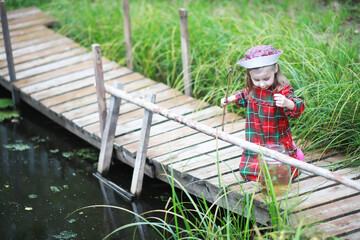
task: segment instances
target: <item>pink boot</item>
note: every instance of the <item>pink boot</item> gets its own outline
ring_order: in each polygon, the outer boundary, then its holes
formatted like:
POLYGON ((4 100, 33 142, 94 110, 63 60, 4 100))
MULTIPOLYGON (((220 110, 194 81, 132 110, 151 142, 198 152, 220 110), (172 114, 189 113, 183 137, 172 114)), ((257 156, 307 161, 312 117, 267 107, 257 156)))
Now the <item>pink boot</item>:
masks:
POLYGON ((294 147, 295 146, 297 149, 297 159, 301 161, 304 161, 304 155, 301 149, 297 147, 295 143, 293 142, 292 141, 294 147))

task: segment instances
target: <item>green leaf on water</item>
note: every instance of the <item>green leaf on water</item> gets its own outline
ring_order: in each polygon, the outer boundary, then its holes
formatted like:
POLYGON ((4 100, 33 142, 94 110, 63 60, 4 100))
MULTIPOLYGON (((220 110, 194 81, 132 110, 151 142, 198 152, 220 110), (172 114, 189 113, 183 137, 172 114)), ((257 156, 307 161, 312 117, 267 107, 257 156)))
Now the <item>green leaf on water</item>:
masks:
POLYGON ((58 153, 59 151, 59 149, 52 149, 51 148, 50 153, 58 153))
POLYGON ((9 99, 5 98, 7 99, 2 98, 1 100, 0 98, 0 108, 14 107, 12 106, 14 106, 12 100, 13 99, 9 99))
POLYGON ((62 155, 63 157, 68 158, 72 157, 74 154, 71 152, 63 152, 62 155))
POLYGON ((37 198, 37 195, 36 194, 31 194, 27 196, 31 199, 33 199, 37 198))
POLYGON ((68 221, 69 223, 73 223, 77 221, 74 219, 69 219, 68 221))
POLYGON ((54 238, 59 239, 67 239, 76 238, 77 236, 77 234, 70 231, 63 231, 58 235, 53 235, 54 238))
POLYGON ((25 210, 28 211, 32 211, 34 209, 31 207, 25 207, 25 210))
POLYGON ((19 143, 17 144, 9 144, 3 145, 5 148, 10 150, 11 151, 22 151, 30 149, 30 146, 26 144, 23 144, 19 143))
POLYGON ((64 190, 65 189, 69 189, 69 186, 67 185, 63 185, 64 190))
POLYGON ((53 192, 54 193, 60 192, 60 188, 56 186, 50 186, 50 188, 53 192))

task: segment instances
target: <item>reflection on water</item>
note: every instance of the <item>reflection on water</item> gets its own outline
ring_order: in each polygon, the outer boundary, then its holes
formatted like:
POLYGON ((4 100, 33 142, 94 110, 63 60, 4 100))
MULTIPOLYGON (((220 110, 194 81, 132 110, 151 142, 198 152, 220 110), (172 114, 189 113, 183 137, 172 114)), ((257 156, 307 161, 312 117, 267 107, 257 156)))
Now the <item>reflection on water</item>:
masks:
MULTIPOLYGON (((164 191, 165 186, 159 183, 160 187, 151 189, 152 185, 147 186, 143 202, 129 203, 117 195, 109 188, 97 180, 91 173, 95 171, 95 167, 91 162, 80 159, 65 159, 61 153, 84 147, 85 143, 67 133, 59 133, 62 129, 43 118, 33 119, 25 114, 25 118, 18 123, 0 123, 0 130, 1 136, 0 141, 0 194, 1 198, 0 213, 0 239, 67 239, 101 239, 115 229, 126 224, 137 221, 135 216, 124 211, 108 208, 93 208, 80 210, 68 216, 74 211, 85 206, 96 205, 115 205, 139 213, 152 209, 162 208, 164 203, 160 201, 153 201, 159 191, 164 191), (30 148, 22 151, 5 148, 10 144, 21 144, 26 145, 30 148), (39 136, 47 141, 38 141, 30 140, 39 136)), ((137 230, 134 238, 134 228, 115 233, 110 239, 156 239, 155 232, 150 227, 137 230)), ((129 189, 132 170, 126 166, 120 166, 122 170, 116 169, 116 178, 121 180, 124 188, 129 189)))

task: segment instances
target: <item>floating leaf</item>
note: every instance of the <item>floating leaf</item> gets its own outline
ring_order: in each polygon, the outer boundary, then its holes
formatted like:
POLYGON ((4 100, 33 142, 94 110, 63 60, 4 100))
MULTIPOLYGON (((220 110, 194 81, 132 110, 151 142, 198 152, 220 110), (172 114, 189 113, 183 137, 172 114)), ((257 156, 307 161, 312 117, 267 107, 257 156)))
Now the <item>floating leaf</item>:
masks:
POLYGON ((34 209, 31 207, 25 207, 25 210, 28 211, 32 211, 34 209))
POLYGON ((9 99, 5 98, 7 99, 2 98, 1 100, 0 98, 0 108, 14 107, 12 106, 14 106, 12 100, 13 99, 9 99))
POLYGON ((27 196, 31 199, 33 199, 37 198, 37 195, 36 194, 31 194, 27 196))
POLYGON ((69 223, 73 223, 77 221, 74 219, 69 219, 68 221, 69 223))
POLYGON ((69 186, 67 185, 63 185, 64 190, 65 189, 69 189, 69 186))
POLYGON ((18 111, 17 110, 14 110, 10 111, 0 111, 0 122, 5 121, 3 120, 14 118, 18 118, 20 116, 18 111))
POLYGON ((9 188, 9 185, 5 185, 4 184, 5 188, 9 188))
POLYGON ((50 189, 55 193, 60 192, 60 189, 56 186, 50 186, 50 189))
POLYGON ((51 148, 50 153, 58 153, 59 151, 59 149, 52 149, 51 148))
POLYGON ((59 239, 67 239, 76 238, 77 236, 77 234, 70 231, 63 231, 58 235, 53 235, 54 238, 59 239))
POLYGON ((68 158, 72 157, 74 154, 71 152, 63 152, 62 155, 63 157, 68 158))
POLYGON ((46 139, 44 138, 39 137, 41 136, 35 136, 31 138, 31 141, 38 143, 41 143, 46 142, 46 139))
POLYGON ((18 144, 8 144, 4 145, 5 148, 10 150, 11 151, 22 151, 30 149, 30 146, 26 144, 16 143, 18 144))

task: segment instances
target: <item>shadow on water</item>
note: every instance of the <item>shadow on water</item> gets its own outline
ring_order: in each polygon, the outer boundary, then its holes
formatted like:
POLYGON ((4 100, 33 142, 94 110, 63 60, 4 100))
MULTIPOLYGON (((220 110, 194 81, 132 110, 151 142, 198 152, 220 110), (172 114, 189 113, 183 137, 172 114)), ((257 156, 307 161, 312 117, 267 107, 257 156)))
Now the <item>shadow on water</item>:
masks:
MULTIPOLYGON (((164 183, 147 178, 144 179, 144 191, 142 199, 133 203, 124 200, 112 190, 97 180, 92 174, 96 169, 95 160, 88 159, 85 155, 75 154, 86 149, 93 153, 98 154, 98 150, 93 148, 83 141, 49 120, 33 109, 23 104, 21 112, 22 118, 16 123, 9 122, 0 123, 0 194, 1 198, 0 213, 0 239, 101 239, 115 229, 123 225, 137 221, 134 215, 117 209, 107 208, 93 208, 80 210, 70 215, 73 211, 86 206, 95 205, 112 205, 124 208, 139 213, 155 209, 163 209, 171 189, 164 183), (22 146, 23 150, 11 148, 22 146)), ((156 232, 150 227, 143 227, 136 230, 132 228, 115 233, 110 239, 158 239, 156 232)), ((129 189, 133 169, 123 164, 115 164, 110 173, 111 179, 125 189, 129 189)))

